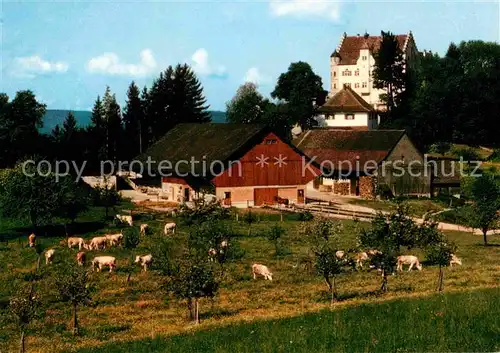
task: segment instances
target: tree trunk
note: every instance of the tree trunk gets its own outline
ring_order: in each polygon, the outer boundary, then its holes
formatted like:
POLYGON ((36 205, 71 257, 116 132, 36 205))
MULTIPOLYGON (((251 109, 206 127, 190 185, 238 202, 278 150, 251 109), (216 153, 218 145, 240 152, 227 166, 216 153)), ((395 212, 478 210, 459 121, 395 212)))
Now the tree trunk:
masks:
POLYGON ((19 348, 19 353, 24 353, 25 351, 25 333, 23 328, 21 331, 20 345, 19 348))
POLYGON ((383 292, 387 292, 388 287, 387 282, 388 284, 387 275, 385 269, 383 269, 382 272, 382 279, 383 277, 382 284, 380 290, 383 292))
POLYGON ((73 335, 78 335, 78 327, 77 310, 77 303, 74 303, 73 306, 73 335))
POLYGON ((483 229, 483 235, 484 245, 486 246, 488 245, 487 234, 487 229, 483 229))
POLYGON ((199 324, 199 305, 198 298, 195 298, 195 320, 196 324, 199 324))
POLYGON ((133 273, 129 272, 126 280, 127 283, 130 281, 131 275, 133 273))
POLYGON ((41 256, 41 254, 38 254, 37 265, 37 272, 40 268, 41 256))
POLYGON ((190 321, 194 321, 195 317, 194 309, 193 300, 192 298, 188 298, 187 301, 188 310, 189 314, 189 319, 190 321))
POLYGON ((443 291, 443 277, 444 279, 443 269, 441 265, 439 267, 438 287, 438 291, 440 292, 443 291))
POLYGON ((336 287, 335 276, 333 276, 332 280, 331 295, 331 303, 332 305, 335 301, 336 303, 336 287))

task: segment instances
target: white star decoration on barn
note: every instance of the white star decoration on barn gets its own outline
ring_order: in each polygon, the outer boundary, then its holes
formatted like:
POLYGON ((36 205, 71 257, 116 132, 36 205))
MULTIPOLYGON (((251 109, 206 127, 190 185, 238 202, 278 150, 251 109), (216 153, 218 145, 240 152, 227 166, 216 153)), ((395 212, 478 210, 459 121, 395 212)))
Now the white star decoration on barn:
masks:
POLYGON ((262 168, 266 165, 267 165, 270 163, 266 161, 270 158, 269 157, 265 157, 262 153, 260 157, 257 157, 257 161, 256 165, 261 167, 262 168))
POLYGON ((283 165, 287 165, 288 164, 284 161, 288 158, 287 157, 280 154, 279 157, 273 157, 275 160, 274 165, 279 165, 277 166, 282 167, 283 165))

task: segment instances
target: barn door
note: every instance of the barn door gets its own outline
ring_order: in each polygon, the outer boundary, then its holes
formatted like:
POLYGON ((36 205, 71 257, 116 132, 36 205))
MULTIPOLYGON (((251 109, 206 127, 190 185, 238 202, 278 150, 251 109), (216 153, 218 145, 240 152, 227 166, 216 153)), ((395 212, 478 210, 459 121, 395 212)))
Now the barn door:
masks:
POLYGON ((302 189, 298 189, 297 192, 297 203, 302 204, 303 204, 305 200, 304 195, 304 190, 302 189))
POLYGON ((186 187, 185 189, 184 187, 184 200, 187 201, 185 202, 190 201, 190 189, 186 187))
POLYGON ((261 206, 265 204, 275 204, 278 196, 278 189, 276 188, 260 188, 258 189, 254 189, 254 205, 257 206, 261 206))

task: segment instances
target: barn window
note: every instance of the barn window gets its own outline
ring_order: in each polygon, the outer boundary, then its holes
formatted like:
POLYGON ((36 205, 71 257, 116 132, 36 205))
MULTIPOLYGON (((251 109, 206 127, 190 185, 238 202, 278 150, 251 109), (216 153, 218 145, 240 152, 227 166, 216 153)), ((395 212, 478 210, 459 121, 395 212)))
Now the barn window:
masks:
POLYGON ((272 144, 276 144, 277 142, 277 140, 275 139, 267 139, 265 142, 265 144, 271 145, 272 144))
POLYGON ((345 114, 345 120, 354 120, 354 114, 345 114))
POLYGON ((231 192, 224 192, 224 198, 226 199, 230 199, 231 197, 231 192))

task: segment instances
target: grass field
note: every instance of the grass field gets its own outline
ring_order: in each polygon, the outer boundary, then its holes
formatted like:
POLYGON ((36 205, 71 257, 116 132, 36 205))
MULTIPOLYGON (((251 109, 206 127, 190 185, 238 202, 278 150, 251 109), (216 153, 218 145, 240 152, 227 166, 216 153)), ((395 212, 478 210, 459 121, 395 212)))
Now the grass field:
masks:
MULTIPOLYGON (((410 199, 405 201, 410 207, 410 211, 413 216, 417 217, 421 217, 425 214, 429 212, 436 212, 444 210, 448 205, 440 201, 427 199, 410 199)), ((374 209, 380 211, 390 212, 395 210, 397 206, 396 202, 389 200, 374 200, 356 199, 352 199, 350 203, 361 206, 369 207, 374 209)))
POLYGON ((498 351, 500 347, 500 304, 500 288, 470 292, 435 295, 424 298, 399 299, 377 304, 362 304, 356 307, 333 311, 325 310, 315 313, 291 318, 242 324, 174 336, 125 342, 119 345, 112 343, 98 348, 82 349, 78 353, 123 353, 130 352, 143 353, 166 352, 326 352, 417 352, 498 351))
MULTIPOLYGON (((131 251, 120 248, 99 252, 114 255, 118 260, 118 270, 114 273, 94 273, 91 277, 97 289, 93 297, 96 307, 82 307, 80 311, 81 335, 75 338, 71 335, 71 309, 68 304, 57 302, 50 284, 50 266, 42 265, 38 289, 44 298, 43 315, 32 324, 28 332, 27 344, 29 352, 69 352, 132 341, 144 342, 143 348, 133 348, 129 352, 155 352, 147 349, 148 339, 155 337, 153 344, 161 351, 190 351, 189 347, 174 342, 189 341, 180 336, 167 340, 163 337, 201 330, 192 339, 204 341, 211 330, 231 325, 211 340, 206 340, 207 351, 239 351, 239 346, 212 346, 226 340, 225 332, 234 332, 235 337, 246 337, 255 320, 288 318, 332 308, 335 312, 276 321, 259 322, 258 341, 263 351, 295 351, 293 345, 272 349, 282 335, 277 333, 266 342, 265 330, 269 327, 292 334, 300 322, 310 338, 297 336, 304 352, 308 340, 314 340, 315 328, 326 334, 328 326, 320 327, 316 320, 331 321, 334 326, 344 327, 333 336, 325 339, 332 344, 336 339, 345 342, 356 337, 348 336, 347 327, 355 325, 354 317, 363 317, 373 309, 379 319, 371 321, 367 316, 363 321, 363 330, 356 331, 359 336, 381 327, 393 325, 404 312, 404 306, 412 307, 421 301, 425 309, 421 315, 428 318, 417 325, 428 327, 421 333, 435 330, 440 319, 432 317, 440 297, 385 303, 387 300, 427 296, 435 293, 437 268, 424 265, 424 270, 389 277, 389 293, 379 296, 380 277, 376 272, 358 271, 343 274, 337 281, 340 301, 331 307, 324 282, 318 277, 296 266, 300 258, 307 254, 307 246, 298 231, 299 223, 294 215, 286 215, 281 225, 288 232, 283 236, 288 255, 275 257, 273 244, 263 236, 271 226, 279 222, 281 216, 268 210, 259 215, 260 221, 252 225, 251 236, 247 236, 249 227, 242 222, 228 221, 238 236, 235 240, 245 252, 242 259, 228 264, 226 277, 216 299, 201 301, 201 325, 195 326, 187 322, 185 304, 169 298, 160 289, 162 278, 153 272, 140 273, 138 268, 127 283, 127 273, 119 268, 136 255, 148 253, 152 245, 152 237, 145 238, 138 248, 131 251), (265 263, 275 275, 273 282, 252 279, 250 267, 253 262, 265 263), (394 316, 383 317, 382 303, 394 306, 394 316), (247 326, 240 323, 253 322, 247 326)), ((499 246, 481 246, 481 238, 468 233, 450 232, 449 237, 459 245, 457 253, 463 260, 463 266, 445 270, 445 292, 468 291, 497 286, 500 280, 499 246)), ((11 294, 16 285, 25 281, 35 267, 36 255, 27 245, 27 233, 19 225, 2 220, 0 233, 10 241, 0 243, 0 304, 11 294)), ((458 325, 458 318, 474 318, 473 312, 484 321, 471 331, 477 333, 477 347, 492 348, 491 337, 498 329, 498 315, 488 308, 498 301, 498 290, 458 295, 457 302, 476 295, 480 304, 460 305, 461 311, 449 316, 451 327, 458 325)), ((7 308, 0 306, 0 353, 15 351, 19 333, 9 320, 7 308)), ((113 225, 95 221, 102 218, 102 210, 93 209, 78 220, 82 235, 87 238, 94 235, 116 230, 113 225)), ((63 236, 56 233, 40 236, 43 246, 57 248, 55 262, 73 261, 76 251, 57 245, 63 236)), ((351 221, 343 221, 342 246, 347 249, 356 245, 356 227, 369 224, 356 225, 351 221)), ((403 329, 393 328, 399 333, 381 347, 412 347, 412 338, 418 331, 406 336, 403 329)), ((164 214, 152 212, 137 220, 137 224, 147 221, 156 233, 168 219, 164 214)), ((463 334, 459 337, 440 342, 436 347, 472 347, 459 344, 473 336, 463 334)), ((340 351, 373 351, 363 339, 359 346, 338 346, 340 351)), ((454 297, 445 295, 447 313, 452 312, 454 297)), ((187 229, 181 227, 176 237, 180 239, 185 236, 187 229)), ((491 236, 491 243, 500 243, 500 236, 491 236)), ((424 260, 423 254, 418 251, 410 251, 424 260)), ((249 351, 259 351, 255 345, 248 347, 249 351)), ((317 341, 319 350, 328 348, 317 341)), ((412 320, 405 317, 405 328, 412 320)), ((421 347, 428 347, 424 336, 421 347)), ((93 257, 98 252, 89 252, 89 258, 93 257)), ((114 352, 102 347, 101 352, 114 352)), ((440 332, 440 340, 448 339, 440 332)), ((459 330, 469 330, 466 325, 459 330)))

